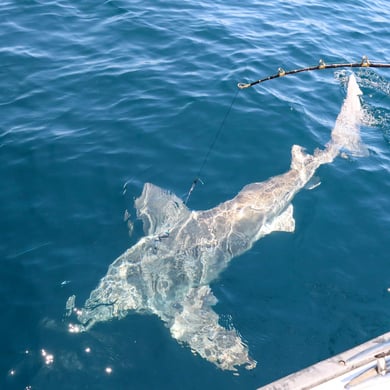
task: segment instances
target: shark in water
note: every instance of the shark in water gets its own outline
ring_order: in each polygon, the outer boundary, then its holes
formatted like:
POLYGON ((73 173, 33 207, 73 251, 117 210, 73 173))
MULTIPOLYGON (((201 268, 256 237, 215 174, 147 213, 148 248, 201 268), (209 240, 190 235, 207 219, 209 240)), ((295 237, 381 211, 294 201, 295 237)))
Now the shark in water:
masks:
MULTIPOLYGON (((201 211, 190 211, 180 198, 171 193, 149 183, 145 183, 141 196, 135 200, 137 215, 143 222, 145 236, 113 262, 97 287, 92 291, 83 308, 77 311, 78 325, 70 324, 70 331, 76 332, 88 330, 98 322, 124 317, 130 312, 148 313, 157 315, 169 328, 173 338, 188 345, 193 351, 222 369, 235 371, 239 365, 250 369, 255 368, 256 362, 248 356, 248 348, 234 329, 227 329, 219 323, 219 318, 212 308, 217 301, 209 286, 228 265, 231 260, 251 248, 257 240, 275 231, 293 232, 295 228, 292 201, 295 195, 308 184, 319 166, 332 162, 343 149, 355 155, 364 154, 365 150, 360 138, 359 123, 361 119, 360 90, 352 73, 348 82, 347 94, 329 141, 323 150, 316 149, 313 155, 306 154, 300 146, 293 145, 291 167, 287 172, 262 182, 247 185, 233 198, 209 210, 201 211)), ((74 295, 67 303, 68 310, 74 307, 74 295)))

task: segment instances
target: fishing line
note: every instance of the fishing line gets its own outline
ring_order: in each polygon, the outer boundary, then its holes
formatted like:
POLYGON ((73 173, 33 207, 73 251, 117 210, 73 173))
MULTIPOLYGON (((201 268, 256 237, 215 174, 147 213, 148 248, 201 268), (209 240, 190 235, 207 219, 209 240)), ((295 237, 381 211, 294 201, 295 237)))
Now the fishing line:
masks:
POLYGON ((216 133, 215 134, 213 141, 211 143, 202 163, 198 172, 189 190, 185 200, 184 202, 185 206, 199 181, 203 184, 202 179, 201 181, 200 176, 208 160, 212 150, 213 150, 218 139, 220 135, 221 134, 227 118, 234 104, 240 90, 238 89, 235 93, 230 105, 227 110, 223 119, 216 133))
POLYGON ((308 67, 287 71, 282 68, 278 68, 278 73, 267 77, 250 83, 243 83, 241 82, 237 84, 239 89, 245 89, 272 79, 278 78, 293 74, 309 71, 328 69, 341 68, 347 67, 354 68, 390 68, 390 64, 386 63, 371 63, 367 56, 363 56, 361 63, 347 63, 331 64, 327 64, 321 59, 317 66, 308 67))

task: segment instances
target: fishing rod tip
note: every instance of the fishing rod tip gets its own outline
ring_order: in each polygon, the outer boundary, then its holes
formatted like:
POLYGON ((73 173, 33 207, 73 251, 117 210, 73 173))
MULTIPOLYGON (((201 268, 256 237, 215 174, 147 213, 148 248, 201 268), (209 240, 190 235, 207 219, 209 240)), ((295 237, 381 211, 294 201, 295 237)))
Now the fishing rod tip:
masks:
POLYGON ((237 86, 239 89, 243 89, 247 88, 251 86, 251 84, 247 83, 243 83, 241 82, 237 84, 237 86))

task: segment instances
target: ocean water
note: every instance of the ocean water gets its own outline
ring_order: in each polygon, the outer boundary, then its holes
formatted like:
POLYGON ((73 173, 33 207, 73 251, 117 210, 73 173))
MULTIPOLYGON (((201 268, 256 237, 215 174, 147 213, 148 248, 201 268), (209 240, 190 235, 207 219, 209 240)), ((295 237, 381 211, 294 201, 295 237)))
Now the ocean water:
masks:
POLYGON ((344 98, 348 69, 309 72, 274 80, 239 92, 228 116, 223 120, 236 94, 238 82, 249 82, 276 73, 279 66, 287 70, 317 64, 322 57, 327 63, 359 62, 364 54, 373 62, 390 62, 390 9, 386 1, 272 1, 223 1, 131 0, 83 1, 3 0, 0 5, 0 223, 0 294, 1 316, 0 389, 253 389, 390 330, 390 246, 390 70, 366 69, 354 71, 364 94, 365 120, 361 135, 369 150, 368 157, 339 159, 317 172, 322 184, 311 191, 303 191, 294 199, 295 233, 274 233, 260 240, 251 251, 236 259, 211 286, 218 300, 215 308, 224 324, 235 326, 258 364, 253 371, 223 372, 176 342, 162 322, 153 316, 135 315, 97 325, 87 333, 69 334, 65 308, 66 299, 74 293, 80 306, 115 259, 143 235, 137 222, 131 238, 123 217, 141 191, 144 182, 151 182, 185 197, 222 122, 223 128, 200 174, 203 184, 196 187, 187 205, 193 209, 207 209, 234 196, 245 184, 264 180, 289 169, 291 145, 299 144, 310 150, 325 145, 344 98))

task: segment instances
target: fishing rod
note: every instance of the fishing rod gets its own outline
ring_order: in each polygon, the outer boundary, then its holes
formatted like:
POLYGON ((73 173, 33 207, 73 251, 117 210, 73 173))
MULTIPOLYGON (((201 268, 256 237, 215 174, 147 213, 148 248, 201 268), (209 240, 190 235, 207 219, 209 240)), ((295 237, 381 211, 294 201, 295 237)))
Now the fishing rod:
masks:
POLYGON ((345 63, 331 64, 327 64, 321 59, 318 65, 314 66, 296 69, 294 70, 286 71, 282 68, 278 68, 278 73, 250 83, 238 83, 237 86, 240 89, 245 89, 272 79, 278 78, 293 74, 310 71, 328 69, 343 68, 347 67, 352 68, 390 68, 390 64, 386 63, 371 63, 367 56, 363 56, 361 63, 345 63))

